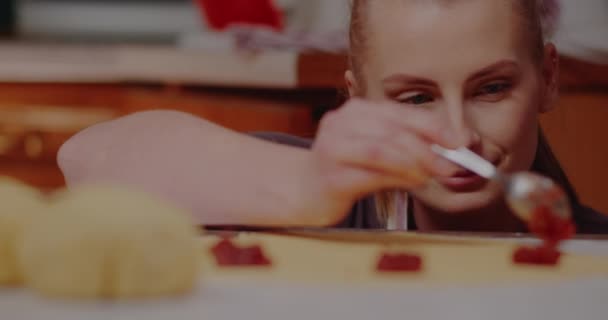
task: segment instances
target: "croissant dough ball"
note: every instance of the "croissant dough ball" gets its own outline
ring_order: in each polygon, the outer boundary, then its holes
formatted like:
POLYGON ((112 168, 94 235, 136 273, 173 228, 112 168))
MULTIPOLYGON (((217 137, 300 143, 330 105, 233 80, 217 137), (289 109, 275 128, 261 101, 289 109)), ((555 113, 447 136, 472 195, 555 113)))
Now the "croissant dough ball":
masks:
POLYGON ((0 284, 17 285, 21 283, 21 278, 20 271, 18 267, 16 249, 18 240, 24 228, 31 220, 35 216, 43 209, 44 202, 41 194, 38 190, 10 178, 0 177, 0 284))
POLYGON ((25 232, 19 251, 19 256, 26 284, 43 294, 56 297, 91 298, 98 297, 121 298, 139 298, 183 293, 193 288, 197 281, 200 255, 196 229, 189 219, 188 214, 148 195, 120 188, 98 187, 83 187, 59 194, 50 207, 49 214, 32 224, 25 232))

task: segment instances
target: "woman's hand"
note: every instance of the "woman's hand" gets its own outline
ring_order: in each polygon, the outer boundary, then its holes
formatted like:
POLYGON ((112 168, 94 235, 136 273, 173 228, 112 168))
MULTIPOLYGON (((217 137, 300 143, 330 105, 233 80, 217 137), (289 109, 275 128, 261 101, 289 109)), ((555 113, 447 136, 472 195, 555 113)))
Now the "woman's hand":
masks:
POLYGON ((435 154, 431 150, 430 145, 435 143, 450 147, 456 146, 449 129, 442 128, 442 122, 433 114, 424 110, 409 108, 389 102, 377 103, 357 99, 353 99, 336 111, 330 112, 322 119, 318 135, 312 149, 311 166, 313 180, 317 183, 317 189, 322 191, 314 193, 323 197, 334 210, 346 212, 355 201, 365 195, 385 189, 411 189, 424 184, 430 176, 450 175, 456 170, 455 166, 435 154))

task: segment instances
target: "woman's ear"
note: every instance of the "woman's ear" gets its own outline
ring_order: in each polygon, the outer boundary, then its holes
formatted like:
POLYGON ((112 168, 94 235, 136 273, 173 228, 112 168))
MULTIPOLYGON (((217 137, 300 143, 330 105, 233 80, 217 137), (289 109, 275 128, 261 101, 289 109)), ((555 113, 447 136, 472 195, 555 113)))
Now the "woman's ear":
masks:
POLYGON ((543 93, 543 99, 540 108, 540 113, 545 113, 554 110, 559 93, 559 57, 555 44, 549 43, 545 45, 542 69, 543 93))
POLYGON ((347 70, 345 73, 345 80, 349 95, 350 98, 358 96, 360 94, 359 87, 353 72, 351 70, 347 70))

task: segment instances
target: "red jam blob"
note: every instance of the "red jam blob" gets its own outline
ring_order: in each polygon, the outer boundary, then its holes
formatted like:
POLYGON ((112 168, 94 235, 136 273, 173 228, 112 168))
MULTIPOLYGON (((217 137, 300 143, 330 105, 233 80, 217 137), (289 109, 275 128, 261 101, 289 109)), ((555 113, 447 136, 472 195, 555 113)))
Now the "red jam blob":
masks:
POLYGON ((239 247, 235 245, 228 239, 224 239, 211 248, 211 252, 214 254, 217 264, 221 266, 270 266, 271 262, 265 255, 261 247, 257 245, 246 247, 239 247))
POLYGON ((386 253, 382 255, 377 264, 377 271, 384 272, 418 272, 422 270, 422 261, 421 256, 403 253, 392 254, 386 253))
POLYGON ((552 266, 557 265, 561 254, 555 247, 542 245, 538 247, 520 247, 514 252, 513 257, 513 262, 517 264, 544 265, 548 266, 552 266))

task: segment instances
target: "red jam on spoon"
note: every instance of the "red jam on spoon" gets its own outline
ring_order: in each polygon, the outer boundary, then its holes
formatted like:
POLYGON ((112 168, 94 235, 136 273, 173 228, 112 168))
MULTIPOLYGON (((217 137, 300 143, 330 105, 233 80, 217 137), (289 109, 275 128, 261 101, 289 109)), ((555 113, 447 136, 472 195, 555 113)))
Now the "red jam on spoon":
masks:
POLYGON ((553 213, 548 207, 540 206, 532 214, 528 223, 528 227, 531 232, 539 237, 543 242, 539 247, 527 247, 523 246, 516 249, 513 255, 513 262, 517 264, 546 265, 557 265, 561 256, 561 253, 558 248, 560 242, 572 238, 576 230, 575 226, 571 219, 562 217, 553 213))

